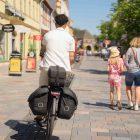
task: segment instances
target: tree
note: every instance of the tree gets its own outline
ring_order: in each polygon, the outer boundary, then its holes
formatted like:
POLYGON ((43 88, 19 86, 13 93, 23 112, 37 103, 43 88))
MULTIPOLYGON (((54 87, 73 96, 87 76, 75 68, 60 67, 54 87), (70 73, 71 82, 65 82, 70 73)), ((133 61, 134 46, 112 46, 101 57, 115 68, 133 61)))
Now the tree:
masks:
POLYGON ((113 5, 112 10, 113 12, 111 16, 111 20, 106 22, 104 22, 98 27, 101 31, 101 33, 100 38, 103 39, 106 37, 106 33, 111 40, 115 40, 123 45, 125 44, 128 48, 130 40, 134 37, 140 35, 140 0, 118 0, 118 3, 114 4, 113 5), (125 35, 125 37, 126 37, 124 41, 122 40, 125 38, 121 38, 125 35))
POLYGON ((127 0, 123 1, 122 1, 117 8, 117 9, 113 15, 113 20, 115 20, 122 25, 123 25, 125 31, 128 35, 128 39, 130 40, 131 39, 135 36, 136 36, 140 35, 140 0, 129 0, 125 1, 127 0))

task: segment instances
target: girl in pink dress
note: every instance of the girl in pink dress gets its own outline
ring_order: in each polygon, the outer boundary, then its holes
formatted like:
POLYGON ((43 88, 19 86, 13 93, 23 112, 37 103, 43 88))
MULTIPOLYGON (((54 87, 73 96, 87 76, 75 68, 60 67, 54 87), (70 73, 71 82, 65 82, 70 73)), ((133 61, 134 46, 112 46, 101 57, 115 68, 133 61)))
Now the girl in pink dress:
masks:
POLYGON ((120 58, 120 53, 118 49, 116 48, 118 47, 111 47, 110 52, 110 57, 108 61, 108 68, 109 76, 110 92, 110 108, 114 110, 114 89, 116 89, 117 97, 117 101, 118 99, 117 104, 119 110, 123 109, 122 108, 121 99, 121 86, 122 82, 121 75, 124 69, 124 65, 123 60, 124 59, 120 58))

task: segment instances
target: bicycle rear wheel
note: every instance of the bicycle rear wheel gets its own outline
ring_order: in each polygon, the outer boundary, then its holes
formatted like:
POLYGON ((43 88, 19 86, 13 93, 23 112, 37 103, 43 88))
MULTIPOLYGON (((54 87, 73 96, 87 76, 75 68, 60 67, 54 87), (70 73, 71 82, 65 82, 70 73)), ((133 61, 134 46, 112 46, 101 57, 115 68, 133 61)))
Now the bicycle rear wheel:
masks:
POLYGON ((54 98, 53 97, 52 102, 50 106, 50 109, 48 113, 47 127, 47 140, 50 140, 51 139, 54 126, 55 117, 57 116, 55 116, 56 110, 56 99, 54 98))

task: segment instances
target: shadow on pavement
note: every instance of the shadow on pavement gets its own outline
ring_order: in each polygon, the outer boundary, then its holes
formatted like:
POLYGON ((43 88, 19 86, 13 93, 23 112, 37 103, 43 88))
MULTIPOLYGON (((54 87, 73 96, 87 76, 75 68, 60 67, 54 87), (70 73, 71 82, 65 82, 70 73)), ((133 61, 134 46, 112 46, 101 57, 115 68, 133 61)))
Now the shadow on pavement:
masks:
POLYGON ((82 103, 89 106, 100 106, 101 108, 101 106, 105 107, 109 107, 109 104, 105 103, 98 102, 94 103, 84 102, 82 103))
MULTIPOLYGON (((90 106, 102 107, 106 107, 109 108, 109 103, 97 102, 95 103, 83 102, 83 104, 90 106)), ((124 103, 122 103, 122 106, 125 107, 127 105, 124 103)))
MULTIPOLYGON (((10 120, 8 121, 4 124, 8 126, 13 130, 15 131, 11 133, 13 134, 9 134, 8 139, 9 140, 9 139, 14 140, 47 140, 46 138, 45 129, 38 127, 35 122, 31 121, 33 122, 25 121, 10 120)), ((51 140, 60 140, 59 137, 55 136, 54 137, 53 135, 51 140)))
POLYGON ((103 70, 90 69, 80 69, 81 71, 88 72, 92 74, 100 74, 104 75, 108 74, 108 72, 103 70))
POLYGON ((99 80, 97 81, 107 83, 109 81, 107 80, 99 80))

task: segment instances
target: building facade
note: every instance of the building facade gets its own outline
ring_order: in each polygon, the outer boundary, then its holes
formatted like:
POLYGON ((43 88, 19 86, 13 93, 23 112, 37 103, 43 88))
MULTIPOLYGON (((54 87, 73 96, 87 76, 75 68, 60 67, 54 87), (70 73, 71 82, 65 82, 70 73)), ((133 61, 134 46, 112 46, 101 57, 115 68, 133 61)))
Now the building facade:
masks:
POLYGON ((4 24, 13 24, 15 28, 15 30, 14 32, 4 33, 1 31, 1 36, 4 36, 2 37, 1 38, 1 48, 3 56, 3 59, 1 56, 1 61, 4 61, 9 60, 10 55, 12 51, 16 50, 20 52, 22 55, 22 57, 23 59, 27 57, 29 50, 34 50, 36 53, 37 56, 39 52, 40 40, 36 36, 40 35, 40 0, 0 0, 0 18, 1 16, 0 22, 1 26, 4 24))
POLYGON ((64 14, 68 16, 69 18, 69 0, 56 0, 56 12, 59 14, 64 14))
POLYGON ((0 0, 0 62, 3 61, 8 61, 10 56, 11 52, 15 50, 19 51, 22 55, 22 58, 25 59, 27 58, 29 51, 33 50, 36 54, 37 58, 39 58, 39 54, 41 43, 41 35, 45 32, 49 31, 52 27, 52 25, 54 26, 53 14, 52 13, 54 10, 56 4, 56 0, 0 0), (1 27, 5 24, 13 24, 15 28, 15 32, 3 32, 1 27))
MULTIPOLYGON (((54 19, 55 15, 60 14, 64 14, 68 16, 69 18, 69 0, 0 0, 0 62, 4 61, 8 61, 10 57, 10 54, 15 50, 19 51, 22 55, 22 58, 25 59, 27 58, 29 51, 34 51, 36 54, 37 58, 39 58, 39 53, 41 46, 41 40, 43 35, 50 30, 55 29, 55 24, 54 19), (2 26, 6 24, 13 24, 15 28, 14 32, 3 32, 2 30, 2 26)), ((72 31, 69 27, 68 30, 70 29, 71 34, 73 32, 72 31)))
POLYGON ((50 30, 54 29, 55 28, 54 15, 55 8, 56 2, 56 0, 44 0, 43 2, 42 0, 41 7, 41 34, 43 35, 50 30))

